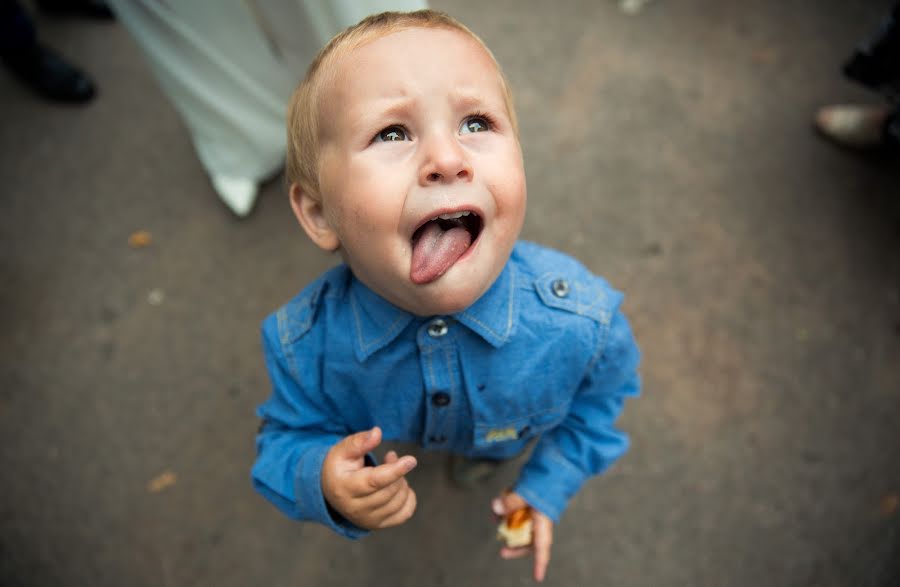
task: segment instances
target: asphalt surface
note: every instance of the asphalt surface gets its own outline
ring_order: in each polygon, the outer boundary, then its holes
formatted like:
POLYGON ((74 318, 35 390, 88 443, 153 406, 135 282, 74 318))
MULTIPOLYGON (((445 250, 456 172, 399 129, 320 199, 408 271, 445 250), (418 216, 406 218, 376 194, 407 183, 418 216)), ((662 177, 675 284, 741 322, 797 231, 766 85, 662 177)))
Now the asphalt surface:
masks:
MULTIPOLYGON (((878 100, 840 77, 839 64, 876 23, 890 2, 659 0, 628 16, 616 2, 435 0, 482 35, 506 70, 516 94, 529 187, 529 210, 523 236, 575 255, 627 294, 625 306, 643 351, 644 396, 628 405, 622 426, 633 435, 633 450, 609 473, 586 484, 558 526, 547 585, 731 585, 891 586, 900 584, 900 159, 879 154, 858 155, 827 144, 810 129, 812 111, 826 102, 878 100)), ((280 178, 266 185, 254 214, 239 222, 218 201, 192 150, 184 125, 158 89, 136 47, 120 25, 37 17, 42 38, 94 74, 101 91, 88 107, 51 106, 0 74, 0 175, 0 584, 13 586, 486 585, 497 587, 530 584, 530 563, 499 561, 488 509, 490 497, 516 476, 513 462, 485 487, 464 493, 447 485, 444 455, 425 453, 411 479, 421 505, 410 523, 356 542, 284 518, 251 490, 248 473, 254 457, 255 408, 270 392, 257 338, 260 320, 337 260, 316 251, 293 221, 280 178), (151 246, 131 249, 128 236, 141 229, 152 233, 151 246)))

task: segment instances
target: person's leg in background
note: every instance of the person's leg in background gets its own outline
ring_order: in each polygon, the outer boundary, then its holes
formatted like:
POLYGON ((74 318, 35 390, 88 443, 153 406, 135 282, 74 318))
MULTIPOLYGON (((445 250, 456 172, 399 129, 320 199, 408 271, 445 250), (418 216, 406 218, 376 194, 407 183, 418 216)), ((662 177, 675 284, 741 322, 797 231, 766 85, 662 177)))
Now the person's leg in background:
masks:
POLYGON ((37 5, 42 12, 67 16, 80 16, 97 19, 106 20, 110 20, 114 19, 114 15, 105 0, 37 0, 37 5))
POLYGON ((825 136, 837 144, 854 149, 884 148, 893 149, 900 147, 900 109, 886 105, 872 105, 844 104, 823 106, 815 115, 815 127, 825 136))
POLYGON ((0 59, 8 71, 21 82, 46 98, 56 101, 75 103, 88 102, 96 93, 94 82, 82 71, 56 52, 42 44, 37 35, 33 21, 22 5, 17 0, 0 0, 0 59))
POLYGON ((877 105, 842 104, 825 106, 818 111, 815 117, 816 128, 828 138, 843 146, 854 148, 884 147, 895 150, 900 144, 900 3, 896 3, 874 35, 857 49, 842 69, 848 78, 885 96, 886 103, 877 105))
POLYGON ((288 99, 317 51, 336 33, 372 13, 387 10, 409 10, 426 7, 424 0, 363 0, 336 2, 331 0, 199 1, 163 3, 152 0, 111 0, 112 9, 143 51, 163 90, 182 117, 191 134, 197 154, 221 200, 240 218, 250 213, 255 202, 259 184, 282 169, 286 145, 285 113, 288 99))

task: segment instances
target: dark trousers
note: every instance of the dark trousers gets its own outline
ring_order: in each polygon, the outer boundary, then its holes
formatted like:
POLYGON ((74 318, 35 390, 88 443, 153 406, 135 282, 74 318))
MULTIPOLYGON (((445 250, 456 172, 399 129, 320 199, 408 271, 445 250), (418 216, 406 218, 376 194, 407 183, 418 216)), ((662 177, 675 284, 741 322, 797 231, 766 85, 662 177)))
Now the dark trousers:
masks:
POLYGON ((870 38, 859 46, 844 66, 843 71, 851 79, 883 94, 893 103, 900 103, 900 1, 883 20, 880 26, 870 38))
POLYGON ((6 55, 31 48, 36 44, 36 34, 34 25, 30 16, 21 4, 15 0, 0 0, 0 55, 6 55))

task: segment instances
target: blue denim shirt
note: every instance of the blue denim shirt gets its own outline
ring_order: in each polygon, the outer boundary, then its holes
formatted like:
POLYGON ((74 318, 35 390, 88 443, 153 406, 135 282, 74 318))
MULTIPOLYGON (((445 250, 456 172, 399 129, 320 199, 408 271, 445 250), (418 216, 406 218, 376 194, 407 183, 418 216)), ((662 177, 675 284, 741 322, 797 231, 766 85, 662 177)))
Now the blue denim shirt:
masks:
POLYGON ((455 315, 421 318, 397 308, 361 284, 344 265, 331 269, 263 322, 262 333, 265 357, 273 388, 271 398, 257 409, 264 423, 257 438, 258 457, 252 471, 254 487, 289 517, 321 523, 348 537, 357 538, 366 532, 331 512, 321 492, 320 471, 328 449, 343 437, 379 425, 386 440, 410 442, 471 457, 510 458, 522 452, 531 438, 539 438, 513 489, 534 507, 557 522, 567 503, 588 478, 601 472, 627 450, 627 437, 612 426, 627 397, 639 393, 638 351, 628 323, 619 308, 623 296, 570 257, 531 243, 519 241, 499 278, 474 305, 455 315))

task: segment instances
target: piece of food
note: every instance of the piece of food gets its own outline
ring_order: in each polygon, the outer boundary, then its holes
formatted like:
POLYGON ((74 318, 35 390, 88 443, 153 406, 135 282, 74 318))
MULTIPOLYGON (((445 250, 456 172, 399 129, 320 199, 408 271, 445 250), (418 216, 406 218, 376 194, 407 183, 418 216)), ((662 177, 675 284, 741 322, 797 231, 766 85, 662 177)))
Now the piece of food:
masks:
POLYGON ((519 548, 529 546, 532 542, 532 534, 533 522, 532 513, 533 511, 531 507, 526 507, 515 511, 505 517, 498 526, 497 534, 497 538, 505 542, 507 547, 512 548, 519 548))

